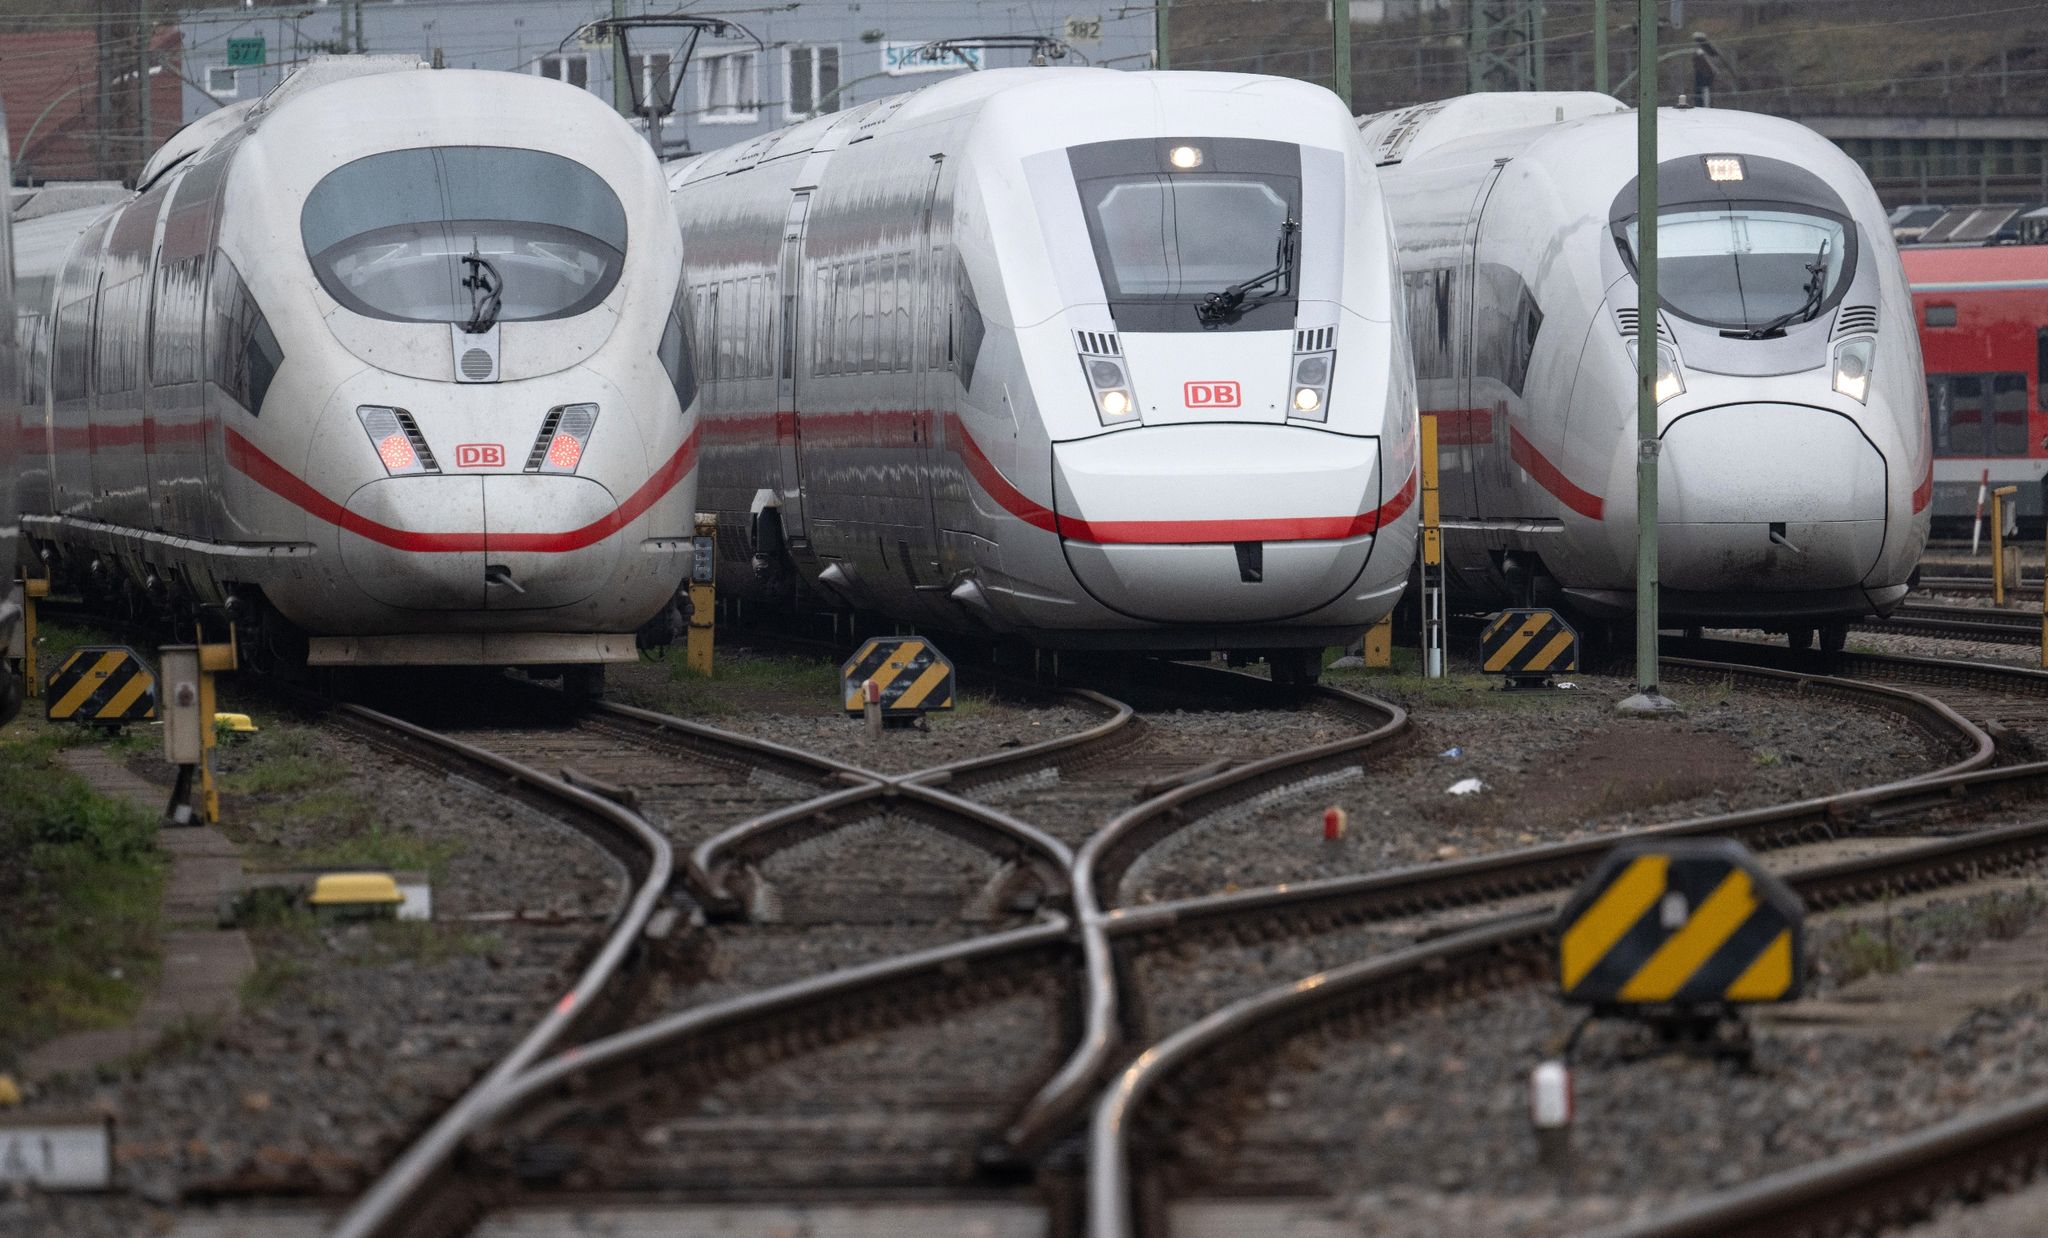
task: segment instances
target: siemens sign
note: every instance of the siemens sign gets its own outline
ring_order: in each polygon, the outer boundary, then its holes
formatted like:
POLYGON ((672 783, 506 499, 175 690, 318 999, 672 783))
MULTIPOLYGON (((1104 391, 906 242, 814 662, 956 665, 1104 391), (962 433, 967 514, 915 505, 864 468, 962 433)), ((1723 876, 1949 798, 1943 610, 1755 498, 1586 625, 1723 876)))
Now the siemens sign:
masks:
POLYGON ((956 71, 966 69, 978 70, 984 67, 985 49, 977 46, 954 46, 935 49, 931 43, 882 42, 882 72, 893 77, 922 73, 956 71))

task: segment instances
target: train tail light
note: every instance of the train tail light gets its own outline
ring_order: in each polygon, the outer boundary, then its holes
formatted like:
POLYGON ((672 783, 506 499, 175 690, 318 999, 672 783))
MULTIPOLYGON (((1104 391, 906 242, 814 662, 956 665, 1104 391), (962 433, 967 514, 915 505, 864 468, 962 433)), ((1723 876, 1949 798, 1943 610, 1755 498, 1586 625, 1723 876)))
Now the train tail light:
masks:
POLYGON ((1863 403, 1867 403, 1870 374, 1874 360, 1875 338, 1863 337, 1844 341, 1836 345, 1833 354, 1833 390, 1863 403))
POLYGON ((1120 343, 1112 333, 1077 332, 1081 363, 1095 401, 1100 421, 1105 425, 1121 425, 1136 421, 1140 414, 1126 365, 1120 354, 1120 343))
POLYGON ((594 404, 574 404, 550 409, 525 465, 525 472, 558 475, 576 474, 593 431, 598 409, 594 404))
POLYGON ((358 407, 358 417, 388 475, 397 476, 439 472, 438 464, 409 412, 402 409, 379 406, 358 407))

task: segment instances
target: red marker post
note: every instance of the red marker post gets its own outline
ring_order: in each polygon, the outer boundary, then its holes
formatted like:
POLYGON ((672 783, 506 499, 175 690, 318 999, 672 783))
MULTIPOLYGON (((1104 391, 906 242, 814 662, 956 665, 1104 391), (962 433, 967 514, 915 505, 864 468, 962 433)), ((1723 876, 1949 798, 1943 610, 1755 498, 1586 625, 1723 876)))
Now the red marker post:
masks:
POLYGON ((884 727, 881 698, 881 687, 874 679, 866 679, 862 685, 863 714, 868 732, 871 737, 878 738, 882 735, 884 727))
POLYGON ((1343 838, 1348 822, 1348 814, 1341 806, 1330 806, 1323 811, 1323 837, 1326 842, 1335 842, 1343 838))

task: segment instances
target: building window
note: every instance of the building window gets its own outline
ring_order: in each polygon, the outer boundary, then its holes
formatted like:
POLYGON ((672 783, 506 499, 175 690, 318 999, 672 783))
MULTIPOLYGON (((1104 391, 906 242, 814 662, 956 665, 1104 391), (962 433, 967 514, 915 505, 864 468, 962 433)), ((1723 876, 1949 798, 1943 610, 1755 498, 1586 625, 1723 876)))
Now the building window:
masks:
POLYGON ((543 55, 536 63, 536 72, 541 76, 564 82, 580 89, 589 89, 589 58, 584 54, 543 55))
POLYGON ((838 46, 793 46, 788 49, 786 98, 788 118, 795 120, 839 110, 840 65, 838 46))
POLYGON ((239 93, 238 70, 234 68, 217 66, 206 69, 206 92, 217 98, 230 98, 237 97, 239 93))
POLYGON ((709 123, 749 123, 758 118, 757 52, 745 51, 702 57, 700 70, 700 118, 709 123))
POLYGON ((669 102, 671 83, 671 56, 665 53, 648 55, 635 54, 629 57, 631 70, 637 82, 640 104, 644 107, 661 107, 669 102))

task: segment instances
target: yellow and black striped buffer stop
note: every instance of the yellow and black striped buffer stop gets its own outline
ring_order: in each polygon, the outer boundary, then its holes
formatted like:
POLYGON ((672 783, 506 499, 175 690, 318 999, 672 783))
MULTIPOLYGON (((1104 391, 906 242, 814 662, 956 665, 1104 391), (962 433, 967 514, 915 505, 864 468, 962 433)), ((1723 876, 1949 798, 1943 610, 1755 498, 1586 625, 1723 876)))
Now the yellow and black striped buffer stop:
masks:
POLYGON ((955 670, 949 659, 922 637, 881 637, 869 639, 842 667, 845 708, 853 716, 863 713, 863 684, 871 678, 878 684, 883 714, 915 714, 953 708, 955 670))
POLYGON ((85 646, 72 651, 45 681, 46 718, 53 721, 71 721, 101 725, 112 725, 153 720, 157 715, 156 680, 148 663, 133 649, 114 646, 85 646))
POLYGON ((1496 614, 1481 635, 1482 670, 1486 673, 1538 677, 1578 670, 1579 639, 1575 630, 1555 611, 1547 609, 1513 609, 1496 614))
POLYGON ((1803 905, 1797 895, 1766 871, 1746 848, 1732 839, 1676 840, 1624 845, 1610 854, 1565 908, 1559 923, 1561 988, 1565 1000, 1602 1007, 1653 1006, 1699 1006, 1780 1001, 1797 997, 1804 984, 1803 905))

